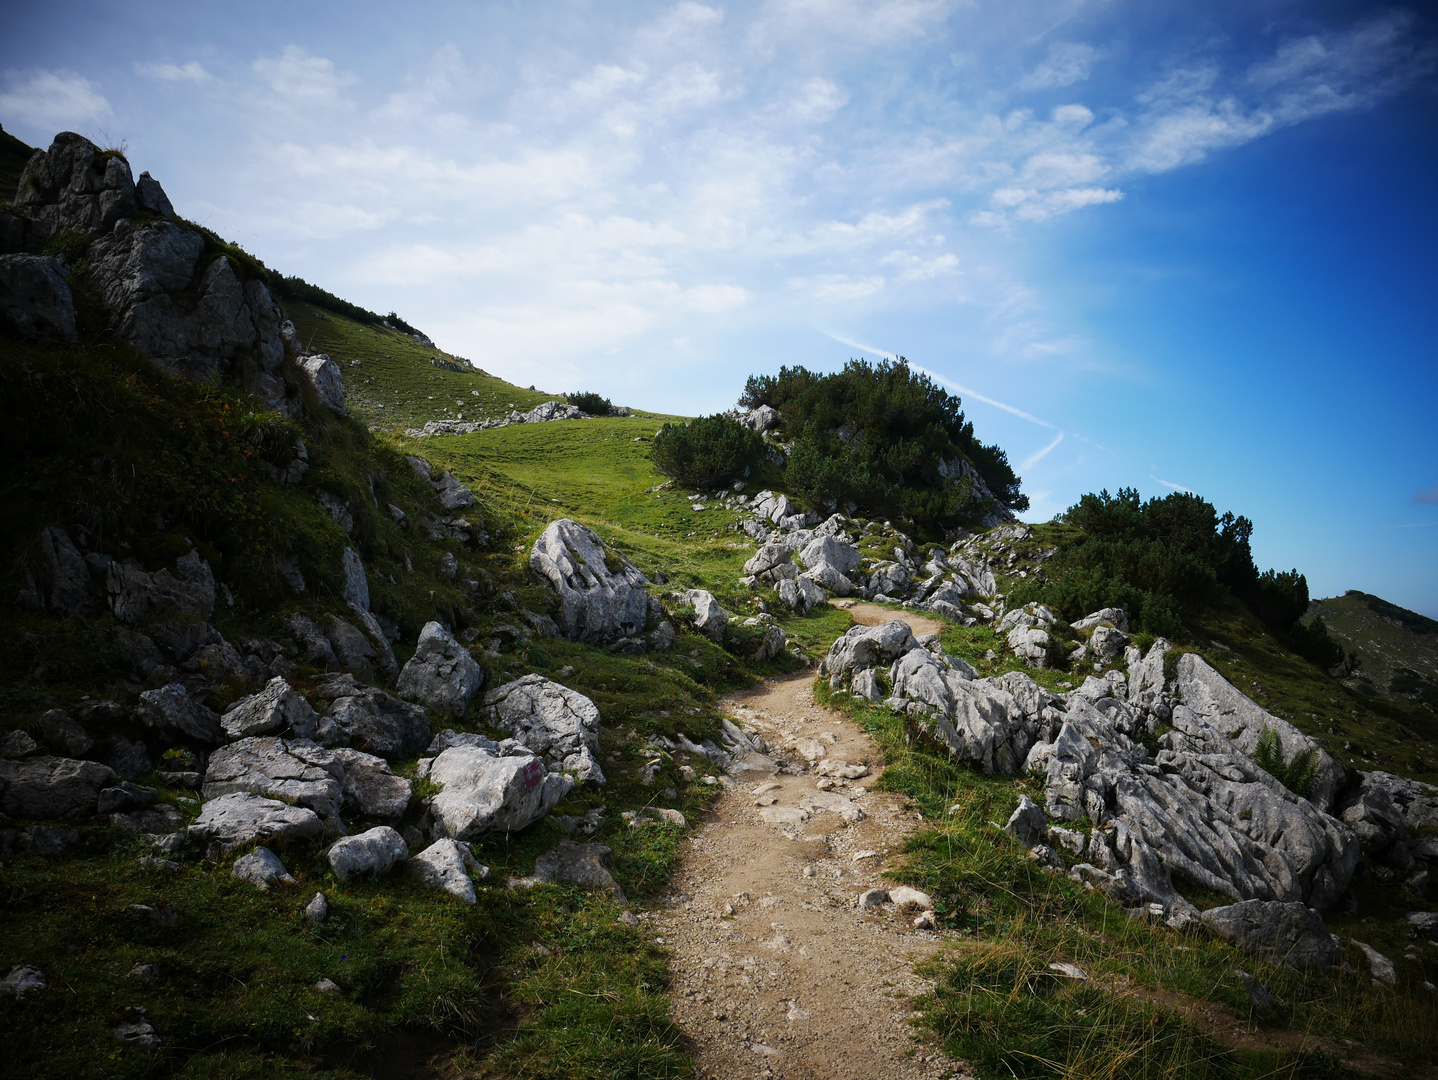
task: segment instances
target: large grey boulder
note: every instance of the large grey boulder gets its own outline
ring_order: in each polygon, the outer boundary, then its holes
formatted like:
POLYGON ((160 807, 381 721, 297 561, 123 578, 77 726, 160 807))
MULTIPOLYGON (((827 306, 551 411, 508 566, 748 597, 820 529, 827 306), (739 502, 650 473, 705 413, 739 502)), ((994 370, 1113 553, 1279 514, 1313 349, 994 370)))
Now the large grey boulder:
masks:
POLYGON ((431 800, 434 839, 469 840, 486 832, 516 832, 544 816, 573 788, 574 781, 566 774, 547 772, 540 758, 528 755, 499 757, 480 746, 455 746, 441 752, 429 765, 426 776, 442 788, 431 800))
POLYGON ((1028 848, 1046 842, 1048 830, 1047 820, 1042 809, 1026 795, 1021 795, 1018 805, 1006 823, 1004 831, 1014 836, 1028 848))
POLYGON ((801 560, 812 574, 818 566, 825 565, 832 567, 837 573, 846 577, 859 565, 861 558, 857 547, 845 539, 826 534, 817 535, 806 544, 799 554, 801 560))
POLYGON ((829 677, 833 686, 846 676, 861 670, 891 663, 903 655, 919 647, 908 625, 901 620, 895 619, 881 626, 855 626, 834 642, 819 672, 829 677))
POLYGON ((381 757, 341 746, 333 751, 335 759, 343 768, 342 798, 344 813, 360 818, 383 821, 396 821, 405 813, 412 793, 412 782, 407 778, 395 775, 386 761, 381 757))
POLYGON ((1211 909, 1200 915, 1202 925, 1216 936, 1250 953, 1262 955, 1290 967, 1329 970, 1337 967, 1342 959, 1342 948, 1329 933, 1319 913, 1301 903, 1251 900, 1240 903, 1211 909))
POLYGON ((265 798, 246 792, 239 792, 222 796, 204 803, 197 819, 186 831, 201 842, 212 842, 226 850, 256 842, 271 843, 303 840, 317 836, 323 831, 324 825, 320 817, 308 808, 288 805, 278 800, 265 798))
POLYGON ((272 407, 284 399, 284 387, 279 375, 284 356, 279 311, 264 283, 255 279, 242 281, 227 256, 206 257, 204 238, 198 231, 174 221, 159 220, 135 228, 124 224, 94 242, 90 250, 90 278, 117 337, 176 375, 195 381, 232 377, 238 359, 252 356, 256 362, 247 379, 246 387, 272 407))
POLYGON ((216 745, 223 741, 223 733, 218 716, 211 710, 190 698, 186 686, 181 683, 172 683, 160 688, 142 692, 134 715, 147 727, 172 736, 178 736, 206 745, 216 745))
POLYGON ((97 762, 45 756, 37 756, 19 760, 0 759, 0 807, 6 814, 23 817, 73 819, 96 813, 102 789, 111 786, 117 775, 108 767, 97 762))
POLYGON ((749 508, 757 516, 776 524, 793 517, 797 511, 786 495, 769 490, 758 492, 749 508))
POLYGON ((470 489, 451 473, 446 471, 441 473, 430 483, 436 492, 443 507, 451 511, 464 509, 477 505, 477 500, 470 489))
POLYGON ((298 357, 296 367, 320 405, 342 415, 346 412, 342 373, 337 364, 326 354, 313 354, 298 357))
POLYGON ((91 572, 86 560, 76 547, 65 530, 48 526, 39 533, 36 555, 26 562, 25 584, 17 598, 18 606, 41 610, 52 610, 67 614, 79 614, 89 609, 91 572))
POLYGON ((605 778, 598 761, 600 712, 592 701, 583 695, 537 674, 532 674, 490 690, 483 699, 483 713, 491 724, 511 732, 516 741, 544 758, 551 770, 574 774, 578 780, 604 784, 605 778))
POLYGON ((792 564, 793 549, 791 545, 781 542, 770 542, 762 545, 759 549, 743 566, 745 576, 754 576, 767 581, 776 582, 784 578, 792 578, 799 571, 792 564))
POLYGON ((429 744, 431 736, 428 714, 423 707, 404 701, 377 688, 360 684, 346 674, 336 673, 317 680, 315 690, 316 698, 331 701, 322 738, 317 734, 315 740, 333 745, 344 744, 391 760, 409 758, 418 754, 429 744))
POLYGON ((259 692, 239 700, 221 717, 220 722, 226 736, 232 740, 280 732, 291 727, 300 730, 312 729, 315 714, 308 702, 281 676, 276 676, 259 692))
POLYGON ((1072 628, 1076 630, 1089 630, 1106 625, 1126 633, 1129 628, 1125 612, 1121 608, 1109 607, 1098 610, 1071 624, 1072 628))
POLYGON ((750 411, 741 421, 752 430, 760 434, 764 434, 776 428, 781 420, 779 411, 768 405, 762 405, 750 411))
POLYGON ((531 548, 530 567, 558 596, 557 622, 565 638, 592 644, 605 644, 644 632, 651 613, 648 580, 623 556, 611 556, 595 533, 571 519, 563 518, 552 522, 531 548))
POLYGON ((421 631, 415 653, 400 672, 398 690, 401 696, 423 704, 434 711, 456 718, 464 715, 473 696, 483 683, 484 671, 466 648, 460 643, 438 622, 430 621, 421 631))
POLYGON ((706 590, 692 589, 682 594, 684 601, 694 607, 693 623, 696 629, 717 644, 723 644, 725 630, 731 617, 722 609, 716 597, 706 590))
POLYGON ((475 879, 483 880, 489 877, 489 868, 479 863, 468 844, 450 839, 441 839, 410 858, 405 868, 427 888, 447 892, 464 903, 472 905, 477 901, 475 879))
POLYGON ((149 574, 138 563, 113 561, 108 564, 106 584, 110 608, 119 621, 134 624, 154 614, 171 613, 203 620, 209 618, 214 610, 216 587, 210 565, 194 550, 176 560, 173 574, 168 568, 149 574))
POLYGON ((51 240, 66 232, 99 233, 107 231, 120 219, 137 215, 134 181, 126 158, 117 152, 99 150, 91 141, 73 132, 57 133, 47 151, 37 151, 25 165, 15 196, 15 207, 29 217, 39 239, 51 240))
POLYGON ((337 877, 346 882, 359 877, 377 877, 389 872, 395 865, 408 859, 408 847, 402 836, 390 826, 378 826, 359 834, 338 839, 326 852, 326 858, 337 877))
POLYGON ((0 327, 27 338, 67 342, 77 341, 76 313, 65 265, 57 258, 23 254, 0 255, 0 327))
POLYGON ((210 756, 201 791, 208 800, 236 792, 248 792, 308 807, 324 818, 338 817, 345 770, 331 751, 308 740, 286 740, 273 736, 257 736, 242 739, 217 750, 210 756))
POLYGON ((348 621, 335 615, 329 615, 326 621, 325 634, 338 666, 343 670, 366 682, 374 681, 377 676, 379 657, 373 645, 363 633, 348 621))
POLYGON ((1418 781, 1411 780, 1378 770, 1362 774, 1361 795, 1380 792, 1386 794, 1395 810, 1401 815, 1407 828, 1412 831, 1431 826, 1438 826, 1438 787, 1418 781))
POLYGON ((52 752, 63 757, 74 758, 86 758, 94 748, 95 743, 80 723, 62 710, 51 709, 41 716, 41 730, 44 741, 52 752))
POLYGON ((1231 740, 1234 746, 1252 757, 1266 728, 1276 733, 1278 749, 1286 762, 1305 752, 1317 756, 1318 768, 1310 791, 1295 794, 1305 795, 1320 809, 1331 810, 1345 783, 1344 768, 1314 740, 1289 723, 1270 714, 1234 687, 1196 653, 1186 653, 1178 660, 1176 686, 1182 702, 1231 740))

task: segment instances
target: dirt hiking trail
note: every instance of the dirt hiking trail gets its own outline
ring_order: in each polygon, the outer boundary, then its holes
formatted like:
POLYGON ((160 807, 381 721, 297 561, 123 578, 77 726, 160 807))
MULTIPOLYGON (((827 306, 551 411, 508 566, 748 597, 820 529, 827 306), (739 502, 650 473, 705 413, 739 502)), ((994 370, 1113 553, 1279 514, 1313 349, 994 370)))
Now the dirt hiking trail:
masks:
MULTIPOLYGON (((774 680, 726 699, 726 711, 744 730, 759 734, 785 766, 779 773, 747 772, 720 798, 708 820, 691 835, 659 926, 672 955, 672 997, 677 1021, 691 1043, 700 1077, 781 1077, 787 1080, 929 1080, 966 1074, 934 1046, 914 1041, 912 998, 930 987, 913 972, 914 963, 943 947, 941 934, 914 926, 921 908, 891 903, 865 909, 855 902, 868 889, 894 887, 879 875, 896 861, 903 840, 923 824, 898 796, 871 790, 881 771, 879 750, 853 722, 813 701, 813 671, 774 680)), ((858 604, 850 612, 865 625, 886 622, 897 613, 858 604)), ((939 629, 931 619, 907 616, 915 635, 939 629)))

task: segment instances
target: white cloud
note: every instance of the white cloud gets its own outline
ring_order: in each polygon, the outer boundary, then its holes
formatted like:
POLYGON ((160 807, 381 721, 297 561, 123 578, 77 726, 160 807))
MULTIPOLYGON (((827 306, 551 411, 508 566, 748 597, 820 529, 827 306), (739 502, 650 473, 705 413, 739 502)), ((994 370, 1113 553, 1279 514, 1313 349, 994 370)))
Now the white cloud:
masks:
POLYGON ((1020 80, 1019 85, 1020 90, 1036 90, 1065 87, 1088 78, 1092 65, 1102 54, 1092 46, 1084 43, 1056 43, 1050 46, 1045 60, 1020 80))
POLYGON ((109 117, 114 112, 96 84, 74 72, 62 69, 37 71, 26 74, 14 71, 6 72, 9 88, 0 95, 0 112, 9 123, 17 123, 52 133, 59 129, 91 124, 109 117))
POLYGON ((266 82, 274 93, 293 103, 321 104, 338 100, 341 90, 355 82, 355 76, 337 72, 331 60, 311 55, 297 45, 289 45, 278 58, 261 58, 254 61, 253 68, 266 82))
POLYGON ((144 77, 164 81, 202 83, 211 78, 210 73, 197 61, 190 61, 181 66, 169 63, 136 63, 134 67, 135 73, 144 77))
POLYGON ((1193 490, 1187 487, 1161 479, 1151 473, 1149 478, 1157 483, 1174 491, 1191 495, 1196 493, 1193 490))
POLYGON ((792 278, 787 284, 806 298, 822 304, 849 302, 865 299, 882 290, 886 283, 885 278, 880 275, 857 277, 841 274, 823 274, 808 278, 792 278))
POLYGON ((958 257, 951 252, 928 258, 897 250, 881 258, 878 265, 895 267, 897 274, 896 280, 901 283, 910 283, 928 280, 957 272, 959 264, 958 257))

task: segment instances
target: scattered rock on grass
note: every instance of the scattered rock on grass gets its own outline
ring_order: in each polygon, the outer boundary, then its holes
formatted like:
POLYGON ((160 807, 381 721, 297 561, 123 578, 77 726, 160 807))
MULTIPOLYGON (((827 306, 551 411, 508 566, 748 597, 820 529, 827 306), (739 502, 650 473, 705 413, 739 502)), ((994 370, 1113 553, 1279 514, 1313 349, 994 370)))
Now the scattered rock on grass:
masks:
POLYGON ((199 817, 188 829, 189 834, 202 842, 215 842, 222 849, 229 849, 256 841, 262 842, 300 840, 318 836, 323 830, 323 823, 318 815, 308 808, 288 805, 275 799, 263 798, 248 792, 238 792, 207 801, 202 807, 199 817))
POLYGON ((33 966, 21 964, 12 967, 0 982, 0 998, 7 997, 23 1000, 27 993, 44 989, 47 984, 41 971, 33 966))
POLYGON ((378 826, 360 834, 339 839, 329 848, 326 857, 337 877, 346 882, 361 876, 378 877, 390 871, 396 863, 408 859, 408 849, 402 836, 390 826, 378 826))
POLYGON ((1281 963, 1297 968, 1332 969, 1341 962, 1341 949, 1328 932, 1319 913, 1299 902, 1250 901, 1214 908, 1202 913, 1199 920, 1211 933, 1247 952, 1269 956, 1281 963))
POLYGON ((232 875, 236 878, 250 883, 265 891, 273 884, 295 884, 296 880, 286 869, 281 860, 268 848, 262 846, 236 860, 232 868, 232 875))
POLYGON ((450 839, 443 839, 434 843, 409 860, 406 869, 428 888, 447 892, 467 904, 473 904, 478 900, 473 879, 483 880, 489 877, 489 869, 478 862, 468 844, 450 839))
POLYGON ((422 703, 434 711, 457 719, 465 713, 473 696, 483 683, 484 671, 465 648, 438 622, 432 621, 423 626, 414 655, 405 665, 399 676, 398 691, 404 698, 422 703))

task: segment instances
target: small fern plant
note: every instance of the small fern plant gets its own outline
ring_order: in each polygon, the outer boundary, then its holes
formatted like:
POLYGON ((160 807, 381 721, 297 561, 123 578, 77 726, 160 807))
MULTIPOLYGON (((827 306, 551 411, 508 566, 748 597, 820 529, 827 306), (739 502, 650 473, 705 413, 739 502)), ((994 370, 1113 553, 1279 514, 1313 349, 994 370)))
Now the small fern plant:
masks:
POLYGON ((1284 759, 1276 730, 1266 724, 1259 737, 1253 757, 1256 764, 1270 774, 1291 792, 1304 798, 1308 797, 1315 781, 1319 764, 1319 755, 1316 748, 1310 747, 1298 752, 1288 761, 1284 759))

